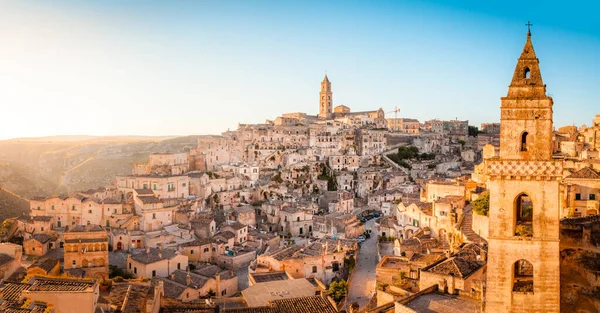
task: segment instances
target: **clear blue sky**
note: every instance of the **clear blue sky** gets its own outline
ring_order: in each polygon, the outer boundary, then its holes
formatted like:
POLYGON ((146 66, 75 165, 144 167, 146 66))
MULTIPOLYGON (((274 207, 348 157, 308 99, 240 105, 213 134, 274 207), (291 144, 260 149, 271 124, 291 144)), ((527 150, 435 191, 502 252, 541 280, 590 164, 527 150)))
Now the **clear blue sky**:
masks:
POLYGON ((600 112, 600 20, 597 16, 598 6, 592 3, 533 1, 151 1, 50 1, 8 0, 0 2, 0 110, 0 139, 52 135, 179 135, 219 133, 240 123, 264 122, 286 112, 317 113, 319 85, 326 71, 332 83, 334 105, 345 104, 355 111, 382 108, 387 112, 398 106, 401 110, 400 116, 420 119, 467 119, 474 125, 499 120, 500 97, 505 95, 518 57, 525 41, 526 21, 531 20, 534 47, 541 64, 543 78, 554 101, 555 126, 590 124, 595 114, 600 112))

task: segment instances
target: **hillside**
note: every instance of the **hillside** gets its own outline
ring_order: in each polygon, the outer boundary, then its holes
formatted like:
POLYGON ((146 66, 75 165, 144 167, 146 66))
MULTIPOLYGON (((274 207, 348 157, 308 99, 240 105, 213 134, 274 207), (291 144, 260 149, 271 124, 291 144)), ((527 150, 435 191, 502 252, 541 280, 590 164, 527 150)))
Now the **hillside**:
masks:
POLYGON ((130 174, 132 162, 147 162, 149 153, 188 151, 195 148, 198 136, 176 137, 97 137, 81 136, 81 140, 77 140, 78 136, 18 139, 0 141, 0 185, 24 197, 43 196, 101 187, 113 183, 116 175, 130 174))
POLYGON ((17 196, 16 196, 0 187, 0 222, 10 217, 16 217, 21 215, 24 213, 28 213, 29 209, 29 202, 26 200, 17 196))

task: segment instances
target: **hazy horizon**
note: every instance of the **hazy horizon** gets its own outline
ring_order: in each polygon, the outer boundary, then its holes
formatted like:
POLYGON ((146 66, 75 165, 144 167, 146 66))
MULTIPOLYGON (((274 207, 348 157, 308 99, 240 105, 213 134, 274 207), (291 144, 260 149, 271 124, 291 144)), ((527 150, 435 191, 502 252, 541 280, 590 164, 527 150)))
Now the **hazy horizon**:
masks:
POLYGON ((238 123, 260 123, 286 112, 317 113, 319 84, 326 72, 332 84, 334 106, 344 104, 357 111, 400 108, 399 117, 417 118, 422 122, 434 118, 468 120, 471 125, 499 121, 500 97, 505 95, 525 39, 527 20, 533 22, 532 38, 549 95, 553 97, 555 126, 590 124, 598 110, 596 100, 600 95, 600 63, 596 61, 600 50, 600 24, 591 11, 549 4, 524 6, 520 1, 485 2, 407 1, 347 2, 343 1, 286 3, 268 1, 190 2, 164 3, 152 1, 109 1, 97 2, 59 1, 44 3, 25 0, 0 2, 0 70, 0 106, 9 118, 0 123, 0 140, 7 139, 85 134, 91 136, 179 136, 217 134, 236 127, 238 123))

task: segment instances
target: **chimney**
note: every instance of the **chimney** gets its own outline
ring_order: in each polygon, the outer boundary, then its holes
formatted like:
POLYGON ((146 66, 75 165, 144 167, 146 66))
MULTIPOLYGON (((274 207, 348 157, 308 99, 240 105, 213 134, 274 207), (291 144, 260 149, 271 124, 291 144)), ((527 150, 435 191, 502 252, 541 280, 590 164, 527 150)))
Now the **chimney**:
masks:
POLYGON ((188 270, 186 278, 186 282, 187 286, 190 286, 191 284, 191 277, 189 269, 188 270))
POLYGON ((171 280, 175 280, 175 275, 173 272, 171 275, 171 280))

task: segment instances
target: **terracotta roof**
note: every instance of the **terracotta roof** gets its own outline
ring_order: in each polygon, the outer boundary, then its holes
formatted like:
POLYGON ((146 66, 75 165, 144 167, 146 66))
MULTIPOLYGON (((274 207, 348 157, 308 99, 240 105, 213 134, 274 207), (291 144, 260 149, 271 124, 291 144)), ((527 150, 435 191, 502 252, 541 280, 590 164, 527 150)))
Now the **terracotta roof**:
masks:
POLYGON ((161 203, 164 202, 160 199, 154 196, 138 196, 137 198, 144 203, 161 203))
POLYGON ((39 260, 32 264, 28 269, 39 268, 43 270, 47 273, 53 269, 59 262, 59 260, 54 258, 45 258, 40 260, 39 260))
POLYGON ((211 240, 208 238, 201 238, 193 241, 184 243, 178 246, 183 247, 192 247, 206 245, 211 243, 211 240))
POLYGON ((237 221, 230 224, 224 225, 221 227, 229 227, 237 231, 242 229, 246 227, 248 227, 247 226, 237 221))
POLYGON ((213 236, 216 238, 217 237, 221 237, 227 240, 233 238, 237 237, 236 236, 233 232, 225 230, 226 231, 221 231, 213 236))
POLYGON ((39 291, 62 292, 71 292, 92 291, 94 286, 97 282, 90 280, 71 279, 61 278, 49 278, 35 277, 31 286, 28 290, 31 292, 39 291))
POLYGON ((15 260, 13 257, 5 253, 0 253, 0 266, 4 266, 4 265, 9 263, 15 260))
POLYGON ((589 167, 586 167, 574 172, 566 178, 579 179, 600 179, 600 176, 596 171, 589 167))
POLYGON ((265 306, 265 307, 242 308, 224 309, 223 308, 222 312, 227 313, 280 313, 280 311, 273 307, 269 307, 265 306))
POLYGON ((32 237, 32 238, 41 243, 44 244, 50 241, 52 238, 50 235, 46 234, 37 234, 32 237))
POLYGON ((474 272, 483 266, 483 262, 479 262, 466 260, 461 258, 453 257, 433 266, 425 270, 428 272, 444 275, 452 276, 460 278, 466 278, 474 272))
POLYGON ((337 309, 333 307, 333 306, 327 299, 320 296, 313 296, 309 297, 305 297, 288 299, 275 300, 273 301, 275 305, 279 312, 294 313, 337 313, 337 309))
POLYGON ((70 229, 68 232, 93 232, 106 231, 102 227, 98 225, 91 224, 89 225, 78 225, 70 229))
POLYGON ((23 290, 27 290, 32 286, 28 284, 19 283, 15 283, 9 282, 11 283, 5 283, 3 288, 0 291, 0 295, 2 299, 10 304, 15 304, 20 302, 21 295, 23 290))
POLYGON ((145 249, 143 252, 131 255, 131 259, 146 264, 148 264, 156 262, 167 259, 172 259, 177 255, 175 251, 171 249, 166 249, 160 250, 156 248, 150 248, 148 253, 145 249))
POLYGON ((109 295, 110 303, 116 306, 119 312, 128 313, 137 313, 146 311, 146 300, 148 297, 149 292, 153 290, 152 286, 135 284, 118 284, 113 286, 109 295))

